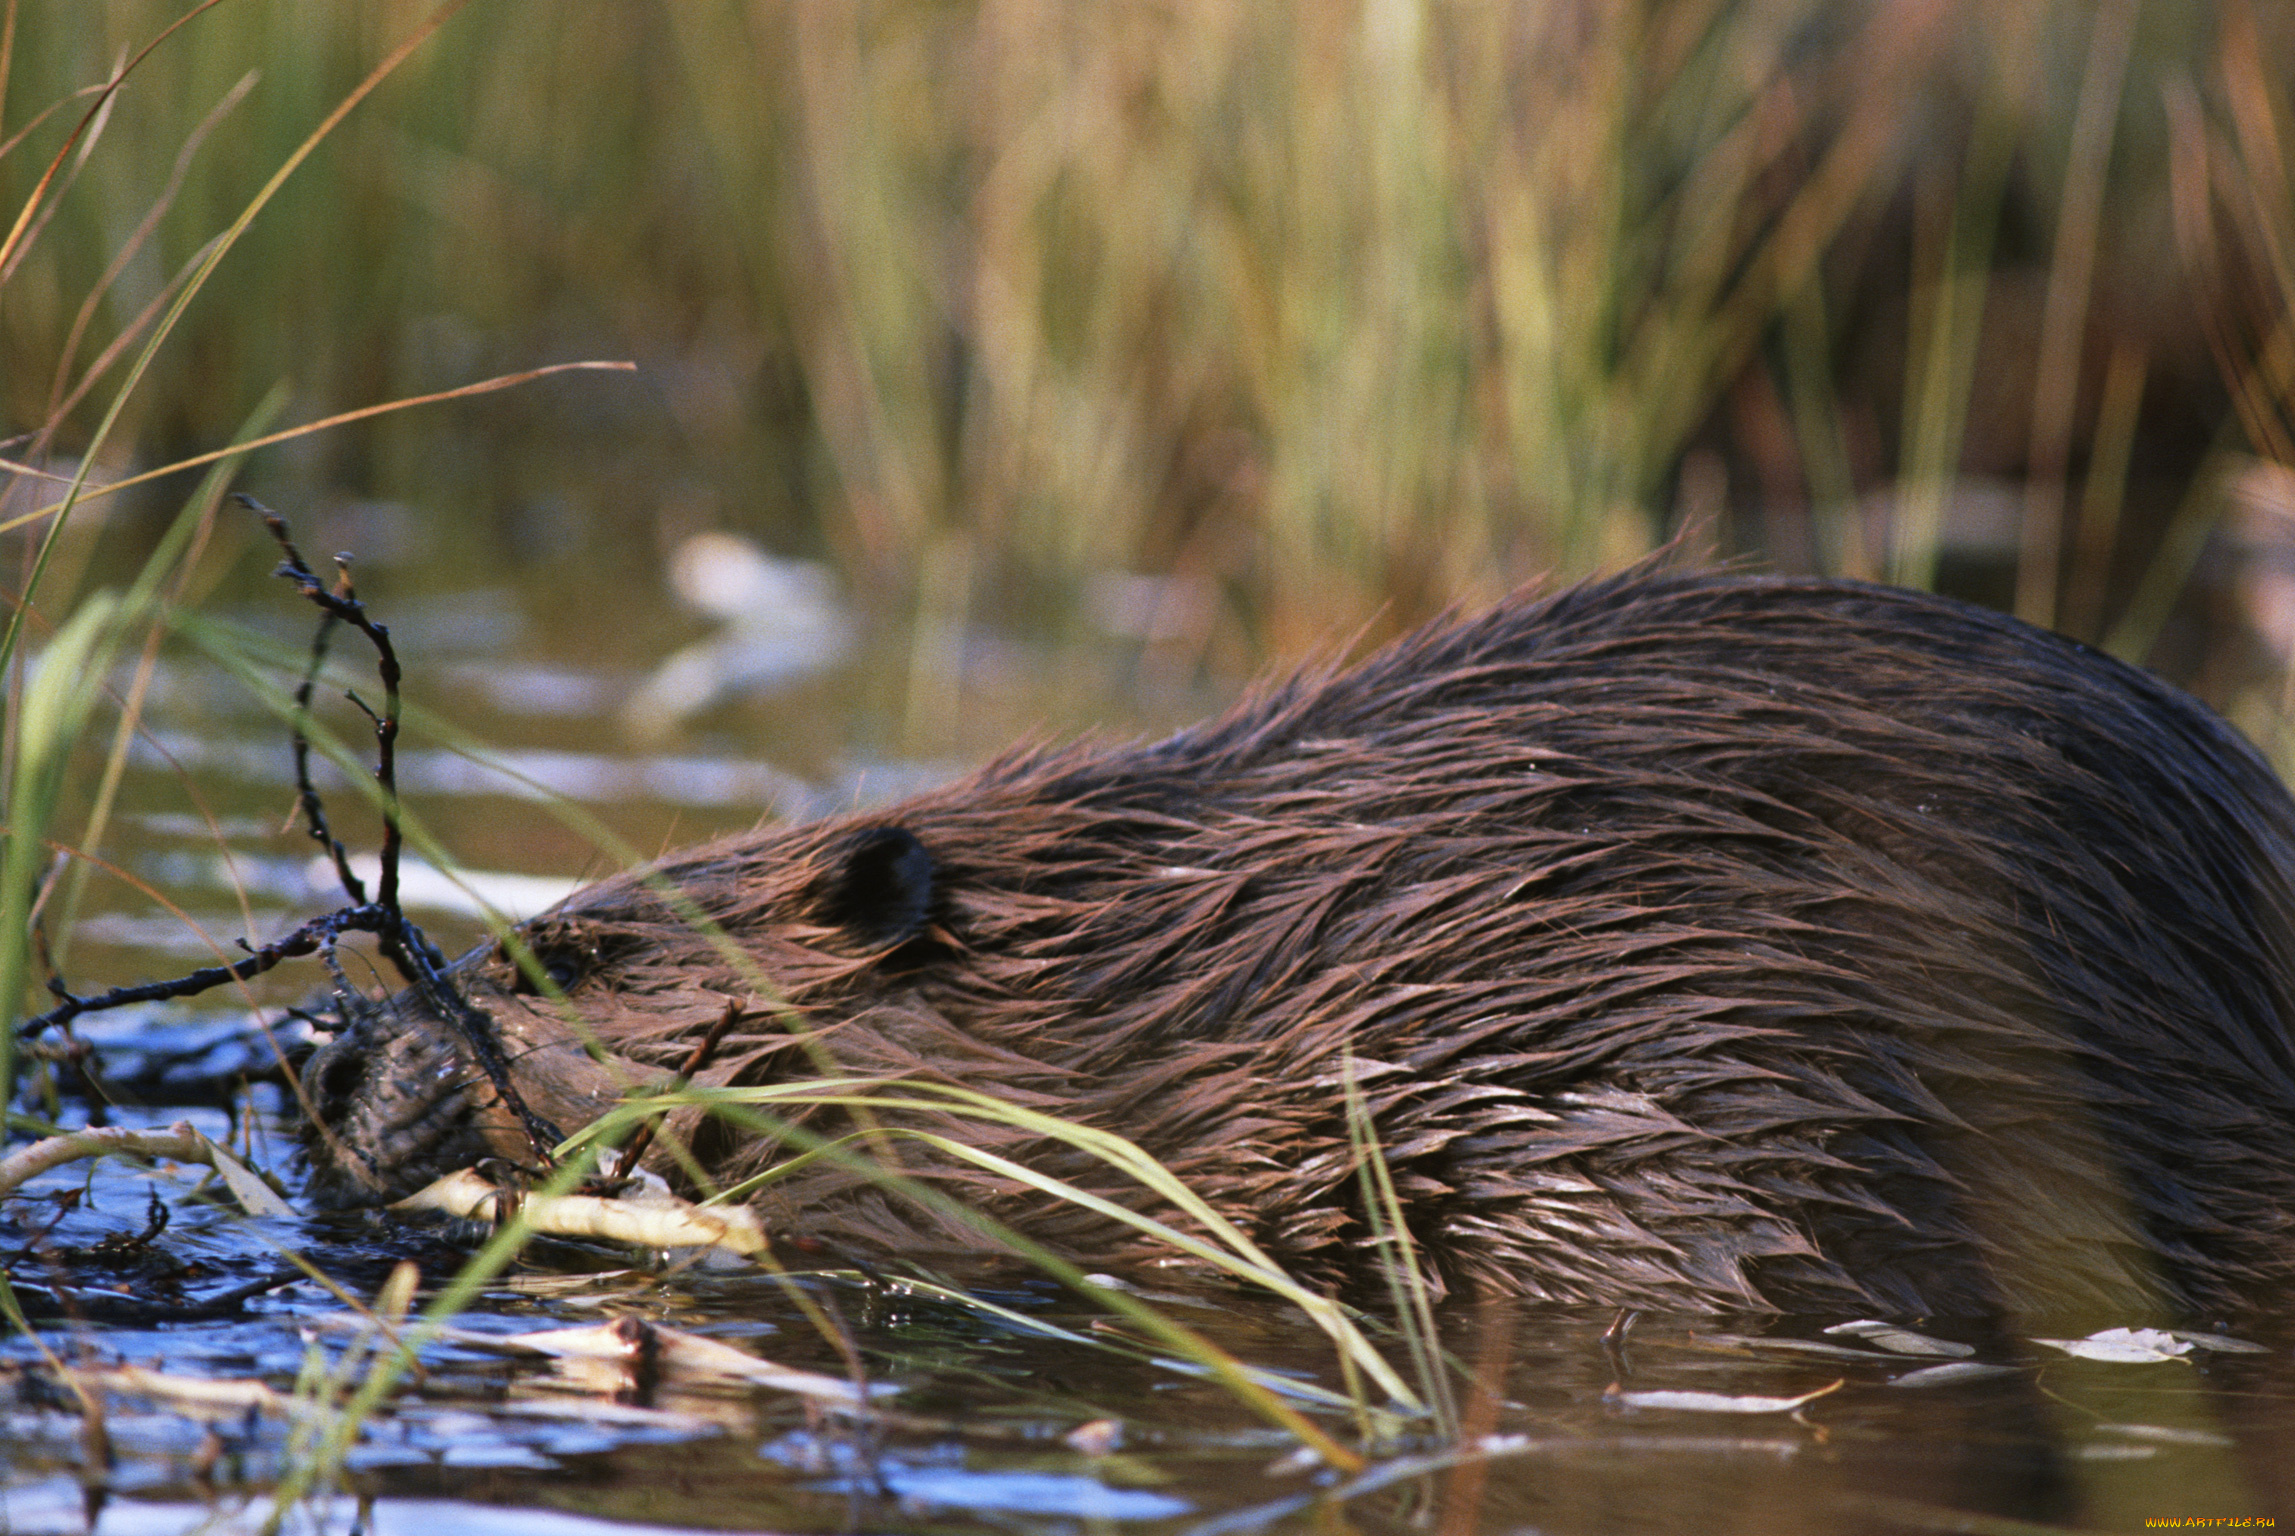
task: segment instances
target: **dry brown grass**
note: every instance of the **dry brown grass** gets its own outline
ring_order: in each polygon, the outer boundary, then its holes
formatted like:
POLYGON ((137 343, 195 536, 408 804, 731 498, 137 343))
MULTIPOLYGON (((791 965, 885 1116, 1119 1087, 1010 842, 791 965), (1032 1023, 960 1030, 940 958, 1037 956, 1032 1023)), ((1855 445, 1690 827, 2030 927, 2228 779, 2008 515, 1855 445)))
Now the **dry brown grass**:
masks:
MULTIPOLYGON (((1609 566, 1701 518, 1719 548, 1921 582, 1956 557, 1967 476, 2006 483, 2025 512, 2007 593, 2028 615, 2098 631, 2117 616, 2175 498, 2208 447, 2204 418, 2233 411, 2246 446, 2284 462, 2289 175, 2281 149, 2291 38, 2273 15, 1954 0, 1532 5, 1076 3, 652 6, 584 0, 468 11, 352 124, 244 246, 122 432, 140 455, 211 446, 276 377, 293 376, 314 414, 581 351, 645 356, 679 440, 632 445, 642 469, 600 463, 593 505, 743 523, 785 547, 823 546, 875 588, 1073 603, 1095 572, 1178 574, 1178 626, 1284 651, 1382 606, 1397 619, 1539 573, 1609 566), (717 510, 671 509, 670 461, 717 510)), ((13 424, 37 426, 65 368, 138 311, 238 194, 416 13, 230 0, 152 58, 6 291, 0 395, 13 424), (182 167, 182 189, 71 340, 94 275, 125 250, 201 120, 252 68, 263 78, 182 167)), ((351 434, 291 467, 299 477, 451 508, 524 494, 553 412, 606 442, 631 418, 560 393, 491 416, 500 463, 428 450, 422 423, 351 434)), ((10 69, 10 130, 174 13, 156 0, 22 6, 10 69)), ((0 163, 18 197, 68 111, 0 163)))

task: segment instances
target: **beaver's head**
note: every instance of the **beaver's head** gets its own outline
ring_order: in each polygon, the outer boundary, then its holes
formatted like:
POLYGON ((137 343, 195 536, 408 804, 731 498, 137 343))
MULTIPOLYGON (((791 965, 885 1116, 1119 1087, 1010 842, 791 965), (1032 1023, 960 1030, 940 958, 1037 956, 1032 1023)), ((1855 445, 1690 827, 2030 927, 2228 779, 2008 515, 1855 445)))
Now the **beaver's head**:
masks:
POLYGON ((413 988, 387 999, 343 999, 346 1026, 307 1066, 309 1192, 321 1205, 357 1205, 402 1198, 442 1174, 492 1156, 530 1167, 538 1161, 533 1138, 504 1100, 483 1064, 490 1049, 535 1118, 569 1134, 611 1109, 630 1089, 663 1082, 691 1060, 694 1042, 732 1013, 733 1023, 693 1080, 707 1084, 762 1081, 800 1043, 818 1050, 838 1017, 876 1007, 933 941, 934 859, 904 828, 864 826, 763 834, 698 850, 662 867, 604 881, 455 963, 448 977, 465 1008, 432 1006, 413 988))

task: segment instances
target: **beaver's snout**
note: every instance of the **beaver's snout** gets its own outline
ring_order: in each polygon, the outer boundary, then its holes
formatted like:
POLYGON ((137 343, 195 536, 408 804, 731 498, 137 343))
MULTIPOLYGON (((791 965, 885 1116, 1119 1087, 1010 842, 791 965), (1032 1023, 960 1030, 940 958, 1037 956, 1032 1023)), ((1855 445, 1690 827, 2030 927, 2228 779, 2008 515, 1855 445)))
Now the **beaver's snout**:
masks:
POLYGON ((332 1122, 348 1108, 367 1080, 367 1052, 363 1050, 323 1050, 314 1059, 305 1080, 312 1095, 314 1109, 323 1121, 332 1122))
MULTIPOLYGON (((529 1166, 537 1160, 530 1140, 452 1028, 422 1012, 408 993, 358 1014, 305 1068, 304 1083, 315 1121, 307 1136, 313 1199, 329 1205, 378 1203, 403 1198, 443 1173, 492 1156, 529 1166)), ((568 1027, 518 1009, 466 959, 453 973, 482 1021, 495 1029, 520 1093, 558 1124, 577 1127, 605 1112, 634 1077, 615 1075, 572 1043, 568 1027)))

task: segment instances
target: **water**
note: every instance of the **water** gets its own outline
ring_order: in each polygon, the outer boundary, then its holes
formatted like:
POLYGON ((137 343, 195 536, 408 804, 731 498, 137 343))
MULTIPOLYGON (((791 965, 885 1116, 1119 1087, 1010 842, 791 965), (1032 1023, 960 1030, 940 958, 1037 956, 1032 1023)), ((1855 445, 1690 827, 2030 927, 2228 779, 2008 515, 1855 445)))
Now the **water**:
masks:
MULTIPOLYGON (((1644 1319, 1618 1340, 1607 1317, 1456 1309, 1446 1340, 1469 1377, 1468 1451, 1400 1422, 1357 1477, 1319 1470, 1226 1394, 1049 1285, 1009 1273, 943 1277, 1000 1311, 935 1292, 921 1277, 824 1273, 795 1280, 839 1321, 877 1398, 873 1420, 821 1412, 789 1393, 546 1359, 500 1340, 632 1315, 843 1380, 842 1350, 807 1323, 779 1282, 751 1271, 664 1276, 608 1250, 554 1241, 485 1293, 451 1338, 422 1349, 423 1378, 363 1428, 338 1497, 294 1514, 332 1529, 570 1532, 621 1528, 1062 1532, 1324 1530, 1341 1514, 1354 1529, 1604 1531, 1991 1529, 1968 1516, 2127 1530, 2154 1516, 2269 1516, 2284 1503, 2295 1394, 2285 1326, 2241 1329, 2253 1352, 2200 1348, 2144 1365, 2077 1360, 2047 1346, 1938 1325, 1913 1342, 1825 1332, 1825 1320, 1644 1319), (1742 1409, 1827 1389, 1794 1411, 1742 1409)), ((0 1511, 10 1532, 81 1531, 91 1502, 102 1533, 254 1527, 317 1409, 292 1388, 355 1345, 356 1320, 317 1282, 296 1278, 224 1317, 43 1323, 39 1343, 87 1371, 131 1363, 180 1382, 266 1383, 278 1394, 264 1412, 124 1389, 106 1397, 109 1467, 92 1467, 86 1415, 54 1386, 35 1342, 17 1336, 0 1349, 10 1404, 0 1415, 0 1511)), ((110 1162, 48 1174, 10 1208, 12 1251, 66 1190, 84 1196, 43 1235, 85 1308, 106 1289, 100 1243, 144 1230, 152 1187, 172 1209, 132 1294, 153 1307, 190 1303, 276 1272, 287 1247, 361 1291, 403 1256, 442 1280, 457 1254, 434 1235, 358 1218, 254 1223, 192 1193, 189 1173, 152 1179, 110 1162)), ((1351 1441, 1350 1418, 1313 1395, 1342 1384, 1322 1338, 1287 1308, 1220 1291, 1163 1293, 1159 1304, 1291 1391, 1325 1428, 1351 1441)), ((17 1262, 19 1296, 32 1301, 40 1265, 17 1262)), ((187 1116, 221 1137, 227 1115, 195 1108, 187 1116)))
MULTIPOLYGON (((549 1536, 655 1529, 963 1532, 2013 1530, 2017 1521, 2116 1530, 2174 1517, 2270 1518, 2295 1508, 2295 1312, 2243 1322, 2229 1351, 2170 1340, 2172 1358, 2109 1363, 1941 1322, 1923 1331, 1963 1352, 1825 1331, 1843 1319, 1646 1319, 1617 1339, 1611 1317, 1454 1307, 1441 1320, 1467 1391, 1460 1440, 1407 1420, 1379 1425, 1359 1474, 1323 1469, 1224 1391, 1050 1283, 1010 1271, 804 1275, 794 1282, 844 1337, 823 1335, 781 1282, 753 1271, 669 1270, 604 1246, 550 1241, 487 1290, 357 1437, 340 1486, 289 1511, 292 1528, 549 1536), (626 1317, 697 1334, 780 1364, 870 1386, 875 1411, 855 1418, 770 1388, 566 1362, 494 1341, 626 1317)), ((767 654, 649 588, 571 642, 552 596, 476 587, 415 601, 387 569, 368 585, 410 661, 410 697, 496 745, 483 763, 418 723, 399 762, 410 803, 486 904, 524 915, 615 862, 551 809, 557 794, 642 852, 780 815, 810 815, 915 788, 1035 722, 1055 731, 1092 718, 1154 727, 1202 711, 1223 686, 1192 679, 1141 700, 1142 653, 1120 637, 1056 654, 986 632, 921 670, 955 682, 933 735, 884 699, 917 655, 898 627, 838 606, 809 642, 767 654)), ((343 1298, 293 1265, 297 1254, 351 1295, 370 1298, 401 1259, 418 1265, 427 1295, 455 1272, 472 1237, 368 1217, 250 1220, 191 1171, 142 1172, 115 1160, 44 1174, 0 1212, 0 1247, 35 1332, 0 1344, 0 1531, 125 1533, 257 1529, 326 1410, 313 1384, 363 1345, 343 1298), (55 1361, 71 1362, 102 1406, 95 1415, 57 1382, 55 1361)), ((240 933, 262 941, 339 899, 313 845, 284 824, 292 789, 283 732, 247 693, 193 654, 164 654, 106 853, 144 883, 92 882, 65 963, 81 991, 207 964, 240 933)), ((222 995, 83 1020, 119 1124, 191 1123, 293 1181, 292 1140, 271 1043, 222 995)), ((1155 1301, 1255 1369, 1343 1444, 1361 1437, 1329 1345, 1291 1308, 1227 1290, 1180 1289, 1155 1301)), ((450 952, 483 932, 471 892, 432 872, 413 872, 408 906, 450 952)), ((250 581, 223 590, 218 613, 293 644, 304 623, 289 593, 250 581)), ((331 768, 323 778, 345 840, 370 851, 373 819, 331 768)), ((284 968, 252 991, 272 1012, 323 984, 310 966, 284 968)), ((98 1101, 59 1068, 53 1112, 77 1124, 98 1101)), ((338 641, 339 672, 367 688, 364 657, 338 641)), ((303 1027, 282 1018, 273 1036, 292 1052, 303 1027)))

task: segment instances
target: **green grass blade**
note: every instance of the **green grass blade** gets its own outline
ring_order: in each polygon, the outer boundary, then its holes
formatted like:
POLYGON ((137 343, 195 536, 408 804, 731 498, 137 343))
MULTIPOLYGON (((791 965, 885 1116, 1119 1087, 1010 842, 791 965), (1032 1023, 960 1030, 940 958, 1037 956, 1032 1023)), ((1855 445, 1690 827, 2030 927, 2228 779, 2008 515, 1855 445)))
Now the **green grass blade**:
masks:
POLYGON ((896 1112, 920 1110, 950 1112, 1008 1126, 1076 1147, 1125 1173, 1213 1233, 1209 1241, 993 1153, 949 1137, 911 1127, 885 1126, 883 1132, 922 1142, 947 1155, 1103 1215, 1243 1280, 1266 1288, 1303 1310, 1397 1405, 1410 1412, 1425 1412, 1424 1404, 1332 1300, 1300 1284, 1142 1148, 1121 1136, 1008 1104, 984 1094, 944 1084, 845 1079, 726 1089, 692 1090, 645 1101, 654 1108, 673 1102, 721 1109, 733 1105, 820 1105, 896 1112))
POLYGON ((117 633, 118 602, 106 593, 85 600, 58 631, 26 683, 17 720, 15 775, 10 785, 4 849, 0 849, 0 1008, 8 1015, 9 1027, 0 1031, 0 1105, 12 1096, 13 1021, 22 1005, 29 976, 33 903, 47 860, 44 834, 57 809, 67 765, 98 691, 96 677, 107 664, 117 633))

